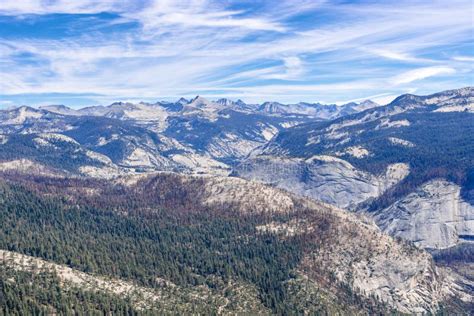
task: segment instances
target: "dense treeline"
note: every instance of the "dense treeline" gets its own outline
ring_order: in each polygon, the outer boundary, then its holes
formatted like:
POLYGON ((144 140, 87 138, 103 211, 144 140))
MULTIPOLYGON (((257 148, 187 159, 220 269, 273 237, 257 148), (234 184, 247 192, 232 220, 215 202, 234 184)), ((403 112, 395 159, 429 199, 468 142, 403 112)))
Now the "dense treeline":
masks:
POLYGON ((0 315, 47 315, 51 314, 66 315, 108 315, 112 314, 121 315, 136 315, 137 311, 128 300, 105 294, 101 292, 86 292, 78 288, 72 288, 64 289, 59 278, 53 273, 45 270, 38 273, 32 273, 15 270, 6 266, 0 265, 0 315))
POLYGON ((283 308, 285 291, 281 283, 288 278, 290 271, 297 264, 301 252, 297 243, 277 241, 275 236, 270 235, 259 238, 241 239, 253 233, 255 222, 249 219, 227 218, 218 218, 210 214, 192 215, 184 221, 165 211, 156 210, 153 217, 129 216, 119 216, 112 212, 80 207, 76 210, 65 209, 52 201, 44 201, 17 187, 10 191, 4 187, 2 194, 3 199, 0 214, 3 229, 0 233, 0 247, 64 264, 84 271, 114 276, 137 281, 143 285, 154 286, 158 276, 181 285, 197 285, 206 283, 206 276, 215 275, 225 278, 238 277, 256 284, 261 291, 263 302, 277 310, 283 308))

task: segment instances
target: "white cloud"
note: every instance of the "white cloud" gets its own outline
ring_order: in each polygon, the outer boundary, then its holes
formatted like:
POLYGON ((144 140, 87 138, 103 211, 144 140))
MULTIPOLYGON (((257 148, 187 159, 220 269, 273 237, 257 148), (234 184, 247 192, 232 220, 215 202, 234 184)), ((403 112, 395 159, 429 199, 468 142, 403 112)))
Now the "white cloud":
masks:
POLYGON ((235 28, 246 28, 251 29, 283 32, 286 28, 278 23, 261 18, 240 17, 241 11, 222 10, 219 6, 213 5, 208 1, 196 0, 179 1, 165 0, 155 0, 144 2, 129 0, 76 0, 72 1, 66 0, 45 1, 31 0, 2 0, 0 8, 0 14, 10 15, 45 14, 58 13, 87 14, 106 12, 115 12, 130 20, 138 20, 148 31, 156 30, 166 25, 181 25, 189 27, 207 27, 220 28, 224 27, 235 28), (142 2, 143 6, 137 5, 142 2))
POLYGON ((436 67, 427 67, 419 68, 408 71, 396 76, 396 77, 392 78, 392 82, 397 85, 409 83, 418 80, 424 79, 435 76, 453 74, 457 71, 453 68, 449 67, 438 66, 440 67, 434 66, 436 67))
POLYGON ((387 49, 380 49, 374 48, 376 49, 364 49, 368 52, 377 56, 379 56, 388 59, 405 62, 424 63, 432 63, 436 62, 435 60, 423 58, 416 57, 406 52, 400 52, 387 49))
POLYGON ((474 62, 474 57, 470 56, 455 56, 457 57, 453 57, 453 60, 457 61, 466 62, 474 62))
POLYGON ((130 0, 95 1, 91 0, 62 1, 35 1, 1 0, 0 14, 18 15, 60 13, 82 13, 115 12, 121 16, 121 21, 138 21, 141 27, 119 35, 94 33, 72 38, 3 40, 0 49, 0 76, 9 80, 0 83, 2 93, 41 93, 52 92, 75 93, 97 93, 123 97, 173 95, 186 93, 203 94, 212 90, 230 94, 320 97, 335 100, 355 98, 354 91, 364 90, 356 96, 376 94, 380 91, 399 90, 397 86, 423 79, 452 74, 457 68, 459 76, 462 72, 459 61, 472 61, 472 57, 461 56, 450 58, 437 53, 440 49, 466 40, 473 28, 470 15, 466 7, 470 1, 458 1, 454 4, 438 1, 428 3, 400 0, 397 5, 371 2, 356 5, 334 4, 328 1, 301 1, 296 6, 294 1, 271 1, 259 10, 234 9, 226 7, 227 1, 187 0, 134 1, 130 0), (286 18, 302 13, 315 15, 314 23, 310 22, 300 29, 286 18), (393 61, 406 62, 407 71, 390 79, 390 74, 397 73, 397 68, 389 65, 393 61), (336 19, 318 23, 319 10, 328 10, 336 19), (33 55, 35 63, 23 64, 15 59, 19 54, 33 55), (268 84, 268 79, 286 81, 280 84, 268 84), (429 54, 431 59, 422 58, 429 54))
POLYGON ((291 57, 287 57, 283 59, 285 67, 286 67, 286 76, 289 78, 295 78, 302 75, 304 71, 303 64, 302 60, 299 58, 295 56, 291 57))
POLYGON ((295 56, 289 57, 283 57, 282 62, 283 60, 283 66, 267 68, 265 69, 265 73, 262 73, 256 78, 265 79, 294 80, 301 79, 304 74, 304 70, 303 63, 301 59, 295 56))
POLYGON ((410 61, 414 60, 414 57, 407 54, 408 53, 403 53, 392 51, 377 49, 375 49, 371 51, 371 52, 377 55, 385 58, 403 61, 410 61))

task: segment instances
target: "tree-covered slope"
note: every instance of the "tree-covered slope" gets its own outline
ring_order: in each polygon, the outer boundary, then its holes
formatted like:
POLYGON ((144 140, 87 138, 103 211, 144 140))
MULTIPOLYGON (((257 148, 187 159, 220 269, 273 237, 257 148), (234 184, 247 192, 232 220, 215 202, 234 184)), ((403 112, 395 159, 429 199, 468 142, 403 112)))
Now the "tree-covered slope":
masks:
POLYGON ((2 182, 0 196, 0 249, 36 257, 80 271, 134 283, 139 286, 167 293, 162 284, 174 284, 183 295, 177 297, 172 292, 165 302, 175 302, 179 306, 193 308, 203 313, 212 313, 219 310, 221 300, 227 301, 225 312, 236 310, 251 312, 267 310, 275 314, 290 314, 296 311, 310 310, 322 313, 355 313, 421 310, 435 311, 448 302, 451 307, 455 296, 469 296, 447 271, 435 268, 428 254, 383 235, 373 226, 365 224, 354 216, 332 208, 292 196, 285 192, 237 179, 192 177, 173 175, 120 179, 113 183, 105 181, 39 177, 27 178, 4 174, 10 181, 2 182), (209 300, 202 306, 191 299, 207 288, 209 300), (438 286, 426 287, 423 278, 429 278, 438 286), (406 279, 400 281, 395 271, 403 270, 406 279), (392 256, 400 259, 393 263, 392 256))

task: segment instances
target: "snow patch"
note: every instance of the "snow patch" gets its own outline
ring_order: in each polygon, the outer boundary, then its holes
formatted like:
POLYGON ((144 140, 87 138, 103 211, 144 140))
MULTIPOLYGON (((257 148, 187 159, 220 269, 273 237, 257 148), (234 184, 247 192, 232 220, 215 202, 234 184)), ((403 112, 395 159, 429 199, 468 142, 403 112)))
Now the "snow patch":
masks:
POLYGON ((373 112, 367 114, 361 118, 360 119, 350 120, 344 120, 340 123, 336 123, 329 126, 326 130, 327 131, 331 134, 340 129, 343 128, 360 124, 372 121, 378 118, 378 116, 377 112, 373 112))
POLYGON ((301 123, 302 122, 295 121, 291 121, 289 122, 285 122, 280 124, 280 126, 284 128, 288 128, 293 127, 301 123))
POLYGON ((101 137, 100 136, 97 142, 98 147, 99 146, 103 146, 111 142, 112 141, 119 139, 119 135, 115 134, 112 134, 109 138, 101 137))
POLYGON ((305 145, 306 146, 315 145, 319 143, 320 143, 321 139, 322 138, 318 135, 314 136, 309 137, 305 145))
POLYGON ((336 132, 336 130, 332 130, 330 133, 326 134, 326 137, 329 139, 335 140, 343 138, 349 136, 349 133, 347 132, 336 132))
POLYGON ((57 149, 57 147, 50 143, 46 140, 42 138, 36 137, 38 138, 34 138, 33 141, 35 143, 35 147, 37 148, 44 147, 50 147, 56 149, 57 149))

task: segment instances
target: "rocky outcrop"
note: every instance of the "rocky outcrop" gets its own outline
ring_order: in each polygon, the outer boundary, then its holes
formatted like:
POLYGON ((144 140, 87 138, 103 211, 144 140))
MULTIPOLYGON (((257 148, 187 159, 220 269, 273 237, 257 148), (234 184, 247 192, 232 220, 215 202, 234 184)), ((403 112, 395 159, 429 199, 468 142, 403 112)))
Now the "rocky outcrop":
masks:
POLYGON ((308 159, 275 157, 269 156, 259 156, 250 159, 236 168, 234 174, 242 178, 260 181, 282 188, 299 195, 308 197, 338 206, 342 208, 355 209, 357 205, 371 198, 377 197, 390 187, 408 175, 409 169, 406 164, 393 164, 388 167, 385 175, 377 176, 357 169, 345 160, 330 156, 314 156, 308 159))
POLYGON ((474 236, 474 206, 467 201, 464 201, 460 195, 460 187, 453 183, 441 179, 437 179, 424 184, 424 185, 414 192, 385 209, 378 211, 374 217, 380 228, 391 235, 413 241, 418 246, 426 248, 436 248, 441 249, 453 246, 465 240, 467 241, 474 236))
POLYGON ((302 273, 314 279, 318 279, 314 271, 328 270, 335 276, 336 280, 350 285, 352 289, 360 291, 366 295, 378 297, 390 306, 403 313, 413 314, 434 313, 439 307, 439 303, 444 301, 451 297, 457 297, 466 302, 472 300, 472 295, 464 291, 461 284, 466 282, 448 270, 434 266, 430 254, 410 246, 395 242, 392 238, 380 233, 376 227, 371 225, 364 226, 346 220, 340 222, 337 228, 339 233, 331 237, 336 239, 332 244, 321 247, 315 252, 310 253, 305 256, 299 268, 302 273))

